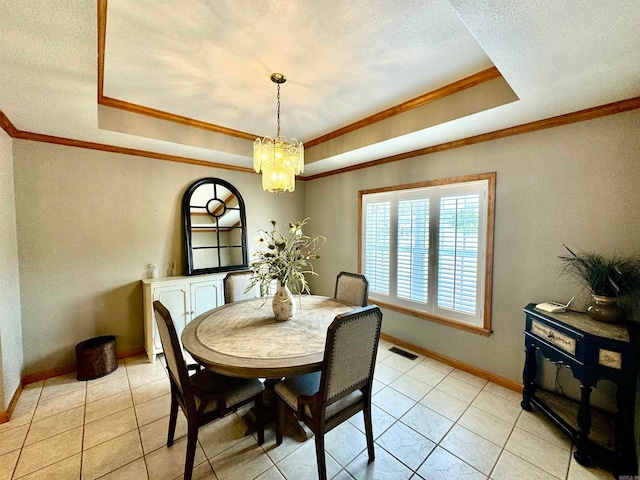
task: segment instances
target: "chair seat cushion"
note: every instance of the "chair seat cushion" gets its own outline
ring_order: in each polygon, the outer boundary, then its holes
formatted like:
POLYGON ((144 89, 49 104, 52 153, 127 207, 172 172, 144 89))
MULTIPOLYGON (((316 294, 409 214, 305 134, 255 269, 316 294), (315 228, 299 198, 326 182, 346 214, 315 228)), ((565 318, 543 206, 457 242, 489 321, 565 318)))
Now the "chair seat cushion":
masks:
MULTIPOLYGON (((248 379, 232 377, 215 373, 206 369, 196 373, 189 377, 191 385, 207 393, 222 393, 225 400, 225 407, 229 408, 260 393, 264 390, 264 385, 258 379, 248 379)), ((211 401, 207 406, 205 410, 207 412, 217 408, 217 402, 211 401)), ((198 407, 200 402, 195 389, 194 394, 198 407)))
MULTIPOLYGON (((300 395, 311 396, 318 392, 320 384, 321 371, 308 374, 288 377, 274 386, 276 393, 296 412, 298 408, 298 398, 300 395)), ((327 419, 333 416, 362 399, 363 396, 361 390, 356 390, 338 401, 327 406, 325 417, 327 419)), ((311 411, 308 405, 305 408, 305 415, 312 417, 311 411)))

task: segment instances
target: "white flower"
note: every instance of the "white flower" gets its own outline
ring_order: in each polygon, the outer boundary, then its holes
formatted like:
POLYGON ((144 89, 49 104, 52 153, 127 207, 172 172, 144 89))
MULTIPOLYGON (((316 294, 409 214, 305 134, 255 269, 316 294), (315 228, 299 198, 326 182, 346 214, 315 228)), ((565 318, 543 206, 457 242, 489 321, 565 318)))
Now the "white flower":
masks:
POLYGON ((268 244, 267 239, 264 233, 265 232, 261 232, 256 238, 255 240, 258 247, 264 247, 268 244))

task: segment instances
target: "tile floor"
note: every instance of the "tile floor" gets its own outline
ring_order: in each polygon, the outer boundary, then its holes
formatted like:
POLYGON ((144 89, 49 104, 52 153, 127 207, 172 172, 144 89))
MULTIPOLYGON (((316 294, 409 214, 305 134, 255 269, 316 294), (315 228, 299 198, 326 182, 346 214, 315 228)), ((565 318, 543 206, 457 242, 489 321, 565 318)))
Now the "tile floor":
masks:
MULTIPOLYGON (((586 469, 573 461, 571 444, 549 423, 538 414, 523 411, 520 407, 520 395, 477 377, 422 356, 413 361, 387 351, 391 345, 382 340, 378 356, 373 411, 376 460, 368 466, 362 414, 358 414, 326 435, 327 467, 329 476, 338 479, 459 479, 612 479, 611 475, 599 469, 586 469)), ((177 432, 179 438, 171 449, 165 446, 169 408, 169 384, 162 362, 148 363, 144 355, 121 361, 118 369, 106 377, 86 382, 76 381, 73 373, 26 386, 10 421, 0 425, 0 479, 182 479, 186 441, 186 425, 181 414, 177 432)), ((276 447, 273 425, 267 429, 265 445, 259 446, 253 436, 243 437, 244 422, 236 413, 200 429, 194 479, 316 479, 315 453, 313 439, 303 442, 293 425, 288 426, 283 444, 276 447)))

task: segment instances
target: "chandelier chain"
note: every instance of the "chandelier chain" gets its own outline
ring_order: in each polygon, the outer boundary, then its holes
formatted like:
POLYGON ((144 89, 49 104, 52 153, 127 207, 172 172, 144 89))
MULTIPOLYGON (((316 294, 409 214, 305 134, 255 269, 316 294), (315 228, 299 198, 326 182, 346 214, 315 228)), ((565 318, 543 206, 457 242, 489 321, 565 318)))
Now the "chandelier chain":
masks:
POLYGON ((276 138, 280 136, 280 85, 278 82, 277 87, 277 133, 276 138))

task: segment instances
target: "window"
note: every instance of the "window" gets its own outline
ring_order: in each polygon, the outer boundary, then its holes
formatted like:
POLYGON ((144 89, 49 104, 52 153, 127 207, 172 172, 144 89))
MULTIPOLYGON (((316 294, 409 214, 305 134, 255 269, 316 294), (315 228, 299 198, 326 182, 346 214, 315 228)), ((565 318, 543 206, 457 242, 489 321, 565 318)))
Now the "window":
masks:
POLYGON ((486 335, 490 333, 491 287, 491 266, 493 239, 493 211, 495 187, 495 173, 484 174, 360 192, 361 207, 360 268, 368 279, 371 300, 387 308, 486 335))

